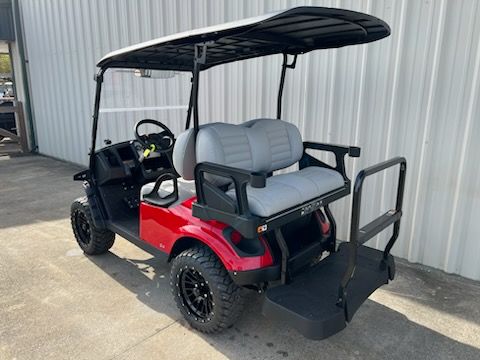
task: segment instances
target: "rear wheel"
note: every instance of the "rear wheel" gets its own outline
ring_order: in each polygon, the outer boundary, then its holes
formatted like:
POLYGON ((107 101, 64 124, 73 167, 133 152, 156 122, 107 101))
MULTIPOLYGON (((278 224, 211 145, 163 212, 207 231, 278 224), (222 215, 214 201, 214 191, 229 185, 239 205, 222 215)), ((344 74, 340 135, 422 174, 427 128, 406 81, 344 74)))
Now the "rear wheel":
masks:
POLYGON ((71 210, 71 222, 73 231, 78 244, 87 255, 95 255, 104 253, 110 249, 113 245, 115 237, 114 233, 107 229, 100 229, 94 226, 88 201, 86 197, 78 198, 72 203, 71 210))
POLYGON ((243 308, 243 290, 233 282, 223 265, 212 251, 205 247, 197 247, 183 251, 173 260, 170 280, 175 301, 182 314, 192 327, 204 333, 215 333, 231 326, 240 314, 243 308))

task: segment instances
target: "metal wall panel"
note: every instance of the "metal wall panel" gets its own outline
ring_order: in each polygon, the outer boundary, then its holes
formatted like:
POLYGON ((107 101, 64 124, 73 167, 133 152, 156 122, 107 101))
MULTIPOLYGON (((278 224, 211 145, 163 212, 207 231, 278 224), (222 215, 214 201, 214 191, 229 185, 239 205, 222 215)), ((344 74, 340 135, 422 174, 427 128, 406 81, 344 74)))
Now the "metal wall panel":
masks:
MULTIPOLYGON (((473 0, 451 1, 382 0, 360 1, 247 1, 61 0, 21 0, 37 133, 40 152, 77 163, 86 163, 89 142, 94 84, 92 80, 96 61, 107 52, 127 45, 176 32, 238 19, 302 4, 346 8, 370 13, 387 21, 392 27, 392 37, 371 44, 332 50, 318 51, 301 57, 294 72, 288 72, 284 97, 284 117, 299 127, 305 139, 362 146, 362 158, 348 161, 349 174, 355 174, 363 167, 397 155, 406 155, 409 164, 401 236, 393 251, 398 256, 471 278, 480 279, 480 221, 480 168, 475 157, 480 151, 480 106, 479 102, 480 36, 480 2, 473 0)), ((281 58, 275 56, 228 65, 208 71, 201 80, 200 117, 203 121, 226 121, 236 123, 260 116, 274 116, 281 58)), ((128 74, 116 73, 106 80, 107 95, 102 107, 157 106, 186 105, 188 96, 188 76, 141 85, 128 74)), ((113 140, 130 137, 133 121, 144 116, 152 116, 164 121, 178 132, 183 127, 184 109, 103 114, 100 139, 107 136, 113 140)), ((394 172, 370 179, 366 190, 363 223, 379 214, 393 203, 392 189, 394 172)), ((342 237, 347 238, 350 201, 342 200, 334 207, 342 237)), ((371 241, 372 246, 383 247, 386 241, 385 234, 371 241)))
POLYGON ((12 9, 12 5, 10 0, 0 0, 0 40, 11 41, 15 41, 15 34, 13 18, 12 9))

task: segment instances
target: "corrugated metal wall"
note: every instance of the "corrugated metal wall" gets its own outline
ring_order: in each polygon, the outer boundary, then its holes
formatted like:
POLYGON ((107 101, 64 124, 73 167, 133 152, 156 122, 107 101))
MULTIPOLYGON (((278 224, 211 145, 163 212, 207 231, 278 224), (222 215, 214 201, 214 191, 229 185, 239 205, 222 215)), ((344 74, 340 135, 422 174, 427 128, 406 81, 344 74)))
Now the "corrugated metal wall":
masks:
MULTIPOLYGON (((21 0, 37 133, 40 152, 78 163, 86 163, 94 88, 93 76, 96 61, 107 52, 127 45, 176 32, 238 19, 301 4, 346 8, 369 13, 388 21, 392 29, 392 37, 368 45, 316 52, 300 58, 295 71, 288 74, 284 96, 284 118, 296 123, 306 139, 362 146, 361 159, 349 162, 349 174, 355 174, 363 167, 396 155, 405 155, 409 163, 405 200, 405 215, 399 240, 393 251, 397 256, 480 280, 480 168, 477 156, 480 152, 480 107, 479 103, 480 31, 480 2, 475 0, 451 1, 382 0, 362 1, 196 1, 58 0, 21 0)), ((202 121, 227 121, 236 123, 260 116, 273 116, 280 69, 280 56, 239 63, 212 70, 202 79, 201 114, 202 121)), ((141 85, 128 74, 117 73, 106 80, 107 94, 103 107, 156 106, 183 105, 187 103, 188 77, 141 85)), ((174 131, 181 131, 185 109, 104 114, 100 139, 107 136, 115 140, 130 136, 132 121, 145 116, 154 116, 170 125, 174 131), (109 117, 117 117, 117 123, 109 121, 109 117)), ((378 214, 393 202, 391 174, 371 179, 365 197, 364 222, 378 214)), ((347 237, 349 202, 341 201, 335 208, 342 236, 347 237)), ((386 240, 385 236, 372 240, 372 246, 383 246, 386 240)))

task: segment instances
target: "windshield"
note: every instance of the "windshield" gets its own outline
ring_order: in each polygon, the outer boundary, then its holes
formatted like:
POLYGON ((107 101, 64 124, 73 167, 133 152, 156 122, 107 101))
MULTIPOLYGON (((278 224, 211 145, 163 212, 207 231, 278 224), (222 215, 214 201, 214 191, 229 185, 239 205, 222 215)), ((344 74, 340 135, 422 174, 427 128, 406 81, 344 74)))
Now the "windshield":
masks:
MULTIPOLYGON (((115 143, 134 139, 133 129, 136 122, 146 118, 158 120, 171 129, 176 135, 184 130, 190 92, 190 73, 153 74, 149 77, 145 77, 138 71, 127 69, 111 69, 104 74, 104 81, 102 89, 98 128, 97 143, 98 148, 105 146, 108 141, 115 143)), ((159 130, 146 125, 143 130, 156 132, 159 130)))

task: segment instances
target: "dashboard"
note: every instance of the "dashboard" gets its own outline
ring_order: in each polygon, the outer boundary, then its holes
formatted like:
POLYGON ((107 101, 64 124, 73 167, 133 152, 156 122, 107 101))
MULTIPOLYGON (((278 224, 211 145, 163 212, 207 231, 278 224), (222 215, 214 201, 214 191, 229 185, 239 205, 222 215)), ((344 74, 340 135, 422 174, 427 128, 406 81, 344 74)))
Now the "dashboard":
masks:
POLYGON ((100 185, 117 183, 130 179, 139 184, 143 184, 155 180, 163 170, 173 168, 169 158, 165 153, 161 154, 153 153, 141 162, 140 160, 143 153, 143 148, 137 140, 132 140, 111 145, 101 149, 96 152, 95 169, 95 177, 100 185))

